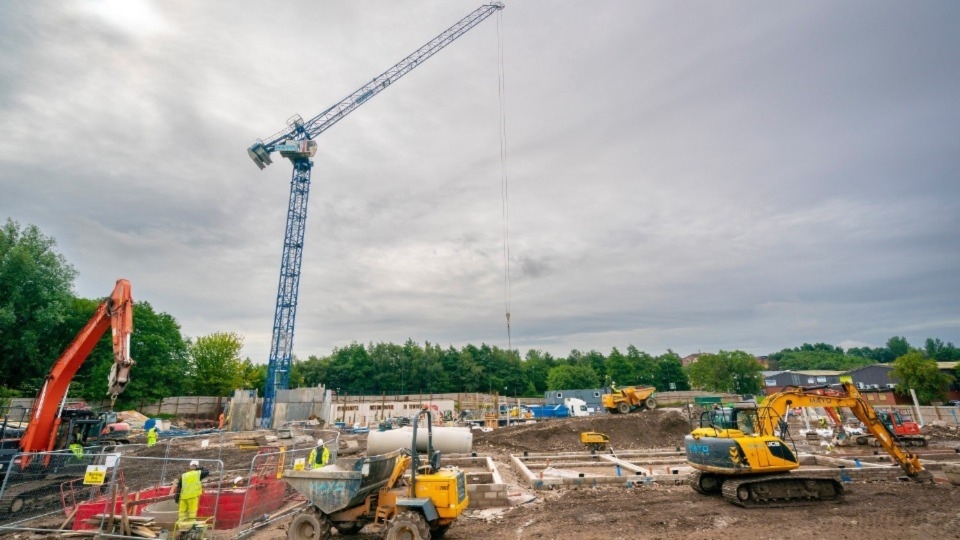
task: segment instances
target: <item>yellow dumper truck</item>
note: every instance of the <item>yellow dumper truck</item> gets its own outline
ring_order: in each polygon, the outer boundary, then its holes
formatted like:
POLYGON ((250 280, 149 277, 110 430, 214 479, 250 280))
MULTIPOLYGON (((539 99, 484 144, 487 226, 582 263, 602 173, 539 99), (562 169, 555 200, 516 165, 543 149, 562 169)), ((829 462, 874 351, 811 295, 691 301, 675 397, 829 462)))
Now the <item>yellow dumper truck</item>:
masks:
POLYGON ((607 393, 602 396, 602 405, 608 412, 624 414, 650 409, 656 409, 656 399, 652 396, 656 393, 656 388, 652 386, 648 386, 638 387, 632 386, 621 388, 613 387, 611 393, 607 393))

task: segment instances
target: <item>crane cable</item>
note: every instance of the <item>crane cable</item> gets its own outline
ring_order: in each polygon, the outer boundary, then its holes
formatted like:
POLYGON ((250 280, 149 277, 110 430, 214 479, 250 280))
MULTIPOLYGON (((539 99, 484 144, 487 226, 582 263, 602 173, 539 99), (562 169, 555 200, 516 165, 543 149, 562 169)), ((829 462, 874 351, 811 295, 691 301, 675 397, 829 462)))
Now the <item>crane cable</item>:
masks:
POLYGON ((498 59, 498 78, 500 150, 503 235, 503 252, 504 274, 505 306, 506 325, 508 344, 508 350, 512 352, 511 323, 511 294, 510 271, 509 224, 509 201, 507 167, 507 158, 505 90, 505 77, 503 55, 503 35, 502 12, 497 13, 498 59))

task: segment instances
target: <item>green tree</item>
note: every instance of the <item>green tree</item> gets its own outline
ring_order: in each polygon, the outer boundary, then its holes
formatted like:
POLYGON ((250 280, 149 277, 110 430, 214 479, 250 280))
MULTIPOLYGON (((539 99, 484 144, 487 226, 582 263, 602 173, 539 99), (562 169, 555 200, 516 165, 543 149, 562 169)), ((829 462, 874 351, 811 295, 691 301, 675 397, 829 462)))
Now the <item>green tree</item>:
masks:
POLYGON ((926 356, 939 362, 960 361, 960 349, 958 349, 950 342, 945 343, 938 338, 927 338, 925 342, 924 349, 926 356))
POLYGON ((532 395, 529 397, 542 396, 548 390, 547 377, 549 370, 557 365, 556 360, 548 353, 543 351, 531 349, 527 351, 523 365, 525 376, 533 387, 532 395))
POLYGON ((841 348, 823 343, 812 344, 804 343, 801 347, 783 350, 770 356, 776 363, 779 370, 830 370, 845 371, 871 364, 873 360, 860 356, 846 354, 841 348))
POLYGON ((217 332, 196 339, 189 347, 189 352, 194 374, 192 383, 194 395, 227 396, 232 394, 234 389, 244 386, 244 366, 240 356, 243 338, 236 333, 217 332))
MULTIPOLYGON (((169 314, 155 311, 148 301, 136 301, 133 308, 133 331, 130 344, 130 353, 136 364, 131 368, 129 384, 119 398, 120 403, 136 403, 140 400, 154 401, 171 396, 186 395, 190 390, 189 382, 193 376, 193 367, 187 349, 187 340, 182 336, 179 323, 169 314)), ((86 399, 97 400, 105 398, 107 387, 107 378, 113 362, 111 333, 108 331, 95 348, 75 378, 83 384, 83 395, 86 399)), ((87 319, 93 314, 97 301, 77 299, 76 304, 83 306, 82 313, 75 313, 72 318, 87 319)))
POLYGON ((683 391, 690 390, 689 378, 683 369, 680 357, 672 351, 667 351, 669 352, 656 358, 656 378, 655 385, 658 391, 683 391))
POLYGON ((618 383, 622 386, 632 384, 637 378, 636 370, 634 364, 627 359, 615 346, 607 358, 606 367, 606 375, 613 383, 618 383))
POLYGON ((921 403, 928 404, 934 401, 944 401, 949 385, 953 380, 952 376, 942 373, 935 360, 925 357, 920 351, 911 351, 899 357, 894 361, 891 376, 898 381, 896 388, 898 393, 909 395, 909 391, 913 389, 921 403))
POLYGON ((312 387, 323 384, 326 379, 326 373, 329 362, 328 358, 321 358, 314 355, 310 355, 307 360, 294 362, 291 367, 291 373, 297 373, 296 379, 292 375, 291 380, 296 380, 299 386, 308 387, 312 387))
POLYGON ((912 348, 905 337, 894 336, 888 339, 886 346, 887 348, 895 359, 903 356, 910 352, 912 348))
MULTIPOLYGON (((656 363, 654 359, 650 354, 640 351, 633 345, 629 345, 627 349, 627 358, 634 368, 636 376, 635 380, 629 382, 629 384, 646 385, 654 385, 656 381, 656 363)), ((627 384, 626 380, 620 384, 627 384)))
POLYGON ((18 223, 9 219, 0 229, 0 387, 25 390, 30 393, 36 392, 50 367, 66 345, 58 340, 58 329, 72 300, 71 288, 76 272, 55 249, 55 239, 45 237, 36 226, 31 225, 21 229, 18 223))
POLYGON ((891 363, 895 358, 887 347, 872 348, 868 347, 862 347, 860 348, 852 348, 846 351, 847 356, 852 357, 862 358, 870 362, 862 364, 867 365, 870 363, 891 363))
POLYGON ((600 383, 598 375, 589 365, 583 364, 576 365, 562 364, 551 369, 548 374, 547 380, 548 390, 582 389, 585 388, 597 388, 600 383))
POLYGON ((264 395, 267 376, 267 364, 254 364, 249 357, 244 359, 242 364, 243 382, 238 388, 255 389, 260 396, 264 395))
POLYGON ((688 371, 691 386, 709 391, 726 392, 740 394, 758 394, 762 388, 761 372, 762 367, 753 355, 742 351, 721 351, 716 354, 702 354, 699 359, 688 367, 688 371))

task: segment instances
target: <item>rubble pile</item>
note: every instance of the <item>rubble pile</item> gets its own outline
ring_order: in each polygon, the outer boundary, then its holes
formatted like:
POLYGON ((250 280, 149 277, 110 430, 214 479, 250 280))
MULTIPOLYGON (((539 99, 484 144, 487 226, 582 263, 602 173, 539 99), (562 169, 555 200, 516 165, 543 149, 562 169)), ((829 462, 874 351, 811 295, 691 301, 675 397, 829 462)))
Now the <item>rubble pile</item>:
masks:
POLYGON ((578 437, 581 432, 592 431, 607 434, 610 438, 610 445, 615 450, 658 448, 682 446, 683 437, 691 431, 691 424, 685 413, 677 409, 660 409, 624 415, 603 414, 595 416, 548 420, 540 422, 506 426, 488 432, 474 431, 474 450, 478 452, 501 452, 505 453, 534 452, 573 452, 586 450, 578 437))

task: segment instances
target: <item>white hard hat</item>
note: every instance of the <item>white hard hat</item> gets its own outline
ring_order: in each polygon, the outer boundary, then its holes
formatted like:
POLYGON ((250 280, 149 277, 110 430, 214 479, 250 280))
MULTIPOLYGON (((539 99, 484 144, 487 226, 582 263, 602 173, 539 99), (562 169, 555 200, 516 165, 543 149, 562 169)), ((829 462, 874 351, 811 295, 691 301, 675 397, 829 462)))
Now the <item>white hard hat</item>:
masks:
POLYGON ((317 446, 324 446, 325 444, 323 439, 318 439, 317 442, 317 446))
POLYGON ((192 460, 191 462, 190 460, 189 466, 193 468, 198 468, 199 466, 199 461, 197 460, 192 460))

